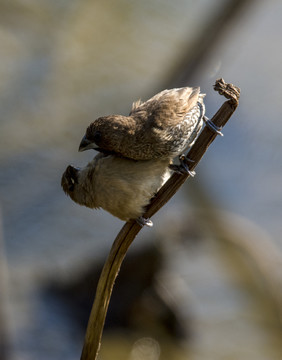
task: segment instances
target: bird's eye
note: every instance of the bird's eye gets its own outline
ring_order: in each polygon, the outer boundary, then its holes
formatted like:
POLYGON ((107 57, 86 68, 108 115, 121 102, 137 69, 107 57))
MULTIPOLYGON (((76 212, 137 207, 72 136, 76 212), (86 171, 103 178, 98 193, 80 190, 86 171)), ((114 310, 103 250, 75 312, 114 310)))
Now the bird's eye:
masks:
POLYGON ((101 140, 102 135, 100 131, 96 131, 94 134, 94 142, 97 143, 101 140))

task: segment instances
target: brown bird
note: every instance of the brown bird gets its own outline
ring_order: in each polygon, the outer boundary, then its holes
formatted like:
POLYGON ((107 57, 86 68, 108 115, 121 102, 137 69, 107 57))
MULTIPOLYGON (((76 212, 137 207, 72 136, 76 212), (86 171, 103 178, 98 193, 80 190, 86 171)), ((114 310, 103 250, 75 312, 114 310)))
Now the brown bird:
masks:
POLYGON ((111 155, 98 154, 86 167, 79 169, 72 166, 68 166, 62 177, 61 184, 66 194, 70 196, 72 200, 81 205, 95 209, 102 208, 122 220, 134 219, 141 225, 153 226, 152 221, 142 217, 145 206, 149 204, 150 200, 168 178, 170 174, 168 169, 169 161, 166 159, 142 161, 136 161, 111 155))
POLYGON ((133 104, 132 109, 129 116, 115 115, 111 115, 99 118, 89 125, 79 147, 79 151, 83 151, 89 149, 94 149, 107 154, 114 154, 136 160, 141 160, 162 159, 167 158, 172 159, 178 155, 183 154, 194 142, 203 125, 203 121, 208 121, 204 116, 205 110, 203 99, 205 95, 200 93, 200 87, 184 87, 168 90, 164 90, 145 102, 138 101, 133 104))

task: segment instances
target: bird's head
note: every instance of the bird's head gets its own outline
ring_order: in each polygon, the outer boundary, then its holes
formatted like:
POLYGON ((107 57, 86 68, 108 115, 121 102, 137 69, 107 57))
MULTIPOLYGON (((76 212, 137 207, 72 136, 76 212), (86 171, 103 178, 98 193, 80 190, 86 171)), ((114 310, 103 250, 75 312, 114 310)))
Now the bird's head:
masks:
POLYGON ((118 151, 121 142, 123 138, 123 134, 125 130, 126 126, 125 117, 120 115, 109 115, 111 116, 101 117, 96 120, 89 125, 84 136, 83 137, 80 144, 79 149, 80 152, 91 149, 106 153, 113 153, 118 151))
POLYGON ((64 191, 67 195, 71 196, 74 191, 75 187, 78 183, 78 178, 80 170, 80 168, 75 167, 71 165, 69 165, 66 169, 62 176, 61 183, 61 185, 64 191))

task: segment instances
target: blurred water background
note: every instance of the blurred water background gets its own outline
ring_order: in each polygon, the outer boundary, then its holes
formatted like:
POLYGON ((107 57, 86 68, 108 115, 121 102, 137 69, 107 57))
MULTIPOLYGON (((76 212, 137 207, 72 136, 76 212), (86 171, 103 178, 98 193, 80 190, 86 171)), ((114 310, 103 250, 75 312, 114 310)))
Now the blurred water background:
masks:
POLYGON ((132 252, 150 244, 162 254, 162 267, 154 276, 159 287, 166 287, 179 314, 183 328, 188 328, 191 335, 180 339, 154 336, 148 328, 125 337, 122 332, 105 332, 102 348, 103 359, 149 359, 140 355, 138 338, 144 335, 143 347, 150 349, 150 359, 217 359, 280 360, 282 356, 281 326, 282 294, 277 284, 282 284, 281 266, 282 230, 281 213, 282 205, 281 120, 282 4, 279 0, 260 1, 204 0, 144 1, 13 0, 0 2, 0 144, 1 248, 0 305, 1 359, 77 359, 80 355, 84 333, 72 319, 76 314, 67 312, 63 303, 41 292, 50 285, 76 282, 90 267, 103 261, 123 222, 102 211, 92 211, 74 204, 63 193, 60 187, 61 174, 69 163, 82 166, 94 156, 91 152, 77 153, 78 145, 88 124, 97 117, 113 113, 128 114, 132 102, 140 98, 144 100, 166 87, 199 85, 206 96, 207 115, 211 118, 224 100, 212 88, 216 78, 221 77, 241 88, 240 106, 224 130, 224 137, 216 139, 197 169, 197 176, 187 182, 171 202, 155 216, 153 229, 143 229, 133 245, 132 252), (217 24, 221 28, 212 36, 217 24))

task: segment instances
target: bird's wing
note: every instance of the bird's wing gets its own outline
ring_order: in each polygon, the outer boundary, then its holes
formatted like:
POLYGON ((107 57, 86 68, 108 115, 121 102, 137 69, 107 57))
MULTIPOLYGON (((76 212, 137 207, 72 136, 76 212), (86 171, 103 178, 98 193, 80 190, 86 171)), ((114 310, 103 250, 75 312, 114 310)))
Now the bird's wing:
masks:
POLYGON ((184 87, 182 88, 176 88, 168 90, 164 90, 145 102, 138 101, 133 104, 130 116, 142 118, 148 122, 149 127, 164 128, 172 126, 176 126, 182 121, 184 117, 197 103, 200 92, 200 87, 184 87))

